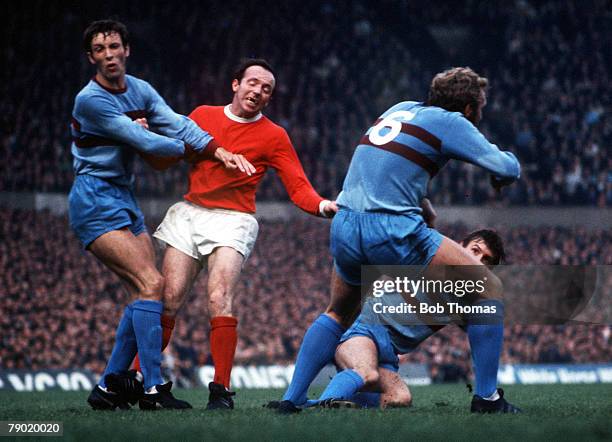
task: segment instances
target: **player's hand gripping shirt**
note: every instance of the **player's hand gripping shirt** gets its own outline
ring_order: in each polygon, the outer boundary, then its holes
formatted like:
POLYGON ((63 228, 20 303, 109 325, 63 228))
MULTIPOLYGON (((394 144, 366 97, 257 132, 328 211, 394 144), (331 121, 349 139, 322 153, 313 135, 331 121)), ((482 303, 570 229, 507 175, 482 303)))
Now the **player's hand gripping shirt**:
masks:
POLYGON ((340 195, 337 200, 339 206, 362 212, 378 212, 401 213, 420 212, 420 202, 426 194, 428 183, 450 159, 462 160, 479 166, 505 181, 518 179, 520 175, 520 164, 512 153, 500 150, 486 139, 471 122, 458 112, 449 112, 436 106, 425 106, 421 103, 409 101, 399 103, 387 110, 366 133, 360 141, 355 151, 340 195))
POLYGON ((80 91, 76 98, 72 116, 71 132, 73 141, 71 149, 74 158, 73 163, 75 175, 86 174, 110 180, 119 185, 126 185, 131 183, 133 179, 132 171, 134 154, 138 151, 160 156, 182 157, 185 151, 185 142, 193 147, 196 152, 216 144, 211 136, 202 130, 189 118, 175 113, 149 83, 126 74, 126 86, 124 90, 112 90, 105 88, 93 79, 80 91), (150 130, 145 129, 132 120, 143 117, 147 119, 150 130))
POLYGON ((268 167, 274 168, 277 172, 294 204, 303 210, 314 215, 319 215, 319 205, 323 199, 313 188, 306 176, 297 155, 285 130, 261 114, 251 119, 243 119, 232 114, 227 106, 201 106, 195 109, 190 116, 199 126, 211 134, 219 144, 234 154, 242 154, 257 170, 251 177, 237 170, 228 170, 220 163, 208 161, 195 164, 189 173, 189 190, 185 197, 188 201, 207 208, 218 208, 250 213, 256 212, 255 199, 256 187, 263 177, 268 167))

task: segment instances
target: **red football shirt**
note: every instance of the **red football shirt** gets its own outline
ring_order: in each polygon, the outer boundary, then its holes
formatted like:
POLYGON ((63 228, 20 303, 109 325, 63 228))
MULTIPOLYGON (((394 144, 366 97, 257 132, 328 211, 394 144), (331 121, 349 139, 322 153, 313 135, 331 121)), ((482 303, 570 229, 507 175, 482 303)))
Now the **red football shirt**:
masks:
POLYGON ((274 168, 281 179, 293 203, 303 210, 314 215, 319 215, 319 205, 323 198, 314 190, 305 173, 286 131, 261 114, 249 120, 235 116, 229 112, 229 107, 219 106, 200 106, 193 111, 190 116, 199 126, 213 136, 219 145, 235 154, 242 154, 257 170, 251 177, 237 169, 233 170, 226 169, 220 161, 201 161, 193 166, 189 174, 189 191, 183 198, 202 207, 227 209, 250 213, 254 213, 256 209, 255 200, 256 187, 263 177, 268 167, 274 168))

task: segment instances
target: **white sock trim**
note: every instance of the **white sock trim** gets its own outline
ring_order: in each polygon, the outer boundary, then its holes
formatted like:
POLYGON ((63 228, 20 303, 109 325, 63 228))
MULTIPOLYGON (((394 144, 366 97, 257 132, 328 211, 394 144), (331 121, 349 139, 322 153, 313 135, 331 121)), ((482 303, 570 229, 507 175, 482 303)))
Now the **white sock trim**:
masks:
POLYGON ((488 397, 482 399, 489 401, 495 401, 499 399, 500 397, 499 392, 498 394, 497 388, 492 395, 488 397))

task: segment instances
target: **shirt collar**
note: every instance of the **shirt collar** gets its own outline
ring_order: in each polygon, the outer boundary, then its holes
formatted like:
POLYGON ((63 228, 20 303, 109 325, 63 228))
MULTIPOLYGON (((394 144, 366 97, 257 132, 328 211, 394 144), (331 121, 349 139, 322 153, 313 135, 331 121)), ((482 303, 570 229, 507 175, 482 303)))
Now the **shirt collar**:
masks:
POLYGON ((262 113, 260 112, 256 115, 250 118, 245 118, 237 116, 231 112, 230 108, 231 104, 229 104, 224 107, 224 113, 227 117, 233 121, 240 123, 250 123, 255 122, 262 118, 262 113))
POLYGON ((126 92, 128 87, 127 84, 127 76, 126 79, 125 84, 126 84, 124 88, 118 89, 112 89, 105 86, 100 83, 97 79, 95 75, 93 75, 95 76, 91 79, 102 88, 108 92, 115 95, 120 94, 122 94, 126 92))

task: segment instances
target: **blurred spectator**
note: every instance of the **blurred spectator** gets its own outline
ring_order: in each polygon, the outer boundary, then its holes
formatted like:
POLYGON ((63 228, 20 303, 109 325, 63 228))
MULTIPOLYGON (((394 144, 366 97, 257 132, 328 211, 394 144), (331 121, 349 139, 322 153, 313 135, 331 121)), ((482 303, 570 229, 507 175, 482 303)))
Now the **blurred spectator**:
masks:
MULTIPOLYGON (((263 0, 255 4, 233 0, 214 0, 204 3, 187 0, 178 5, 158 1, 128 3, 112 0, 102 4, 80 5, 77 16, 71 4, 38 1, 12 4, 0 33, 2 41, 0 83, 0 190, 68 191, 72 181, 69 124, 74 95, 93 74, 80 47, 80 35, 90 20, 116 14, 132 29, 132 45, 139 49, 130 60, 130 71, 152 83, 176 110, 188 114, 197 104, 225 104, 231 100, 229 84, 233 65, 243 56, 267 57, 277 71, 278 87, 267 114, 289 131, 309 177, 320 194, 332 197, 339 191, 356 142, 380 113, 396 102, 407 99, 424 99, 432 74, 451 65, 469 65, 490 78, 491 89, 482 129, 496 143, 517 153, 524 167, 522 181, 504 191, 501 200, 488 185, 488 177, 471 166, 452 162, 432 183, 432 198, 437 204, 558 204, 610 206, 612 202, 612 159, 607 155, 612 139, 609 43, 612 39, 607 0, 558 0, 499 2, 466 1, 459 9, 456 2, 439 1, 434 8, 423 8, 421 3, 396 0, 322 1, 308 4, 263 0), (257 26, 251 25, 256 8, 257 26), (444 37, 453 34, 462 40, 444 37)), ((138 192, 143 195, 177 197, 186 189, 186 169, 179 167, 160 174, 139 163, 136 168, 138 192)), ((260 199, 286 199, 279 181, 266 179, 259 190, 260 199)))

